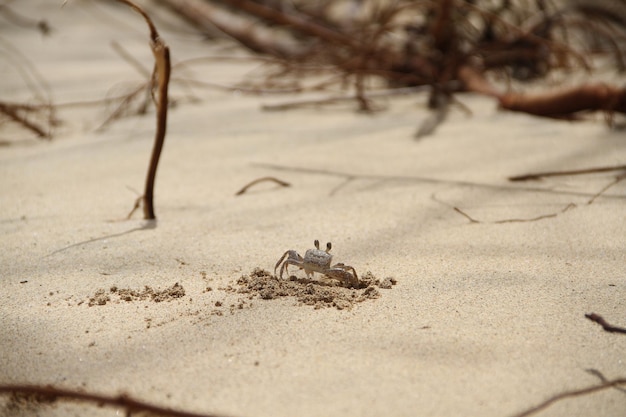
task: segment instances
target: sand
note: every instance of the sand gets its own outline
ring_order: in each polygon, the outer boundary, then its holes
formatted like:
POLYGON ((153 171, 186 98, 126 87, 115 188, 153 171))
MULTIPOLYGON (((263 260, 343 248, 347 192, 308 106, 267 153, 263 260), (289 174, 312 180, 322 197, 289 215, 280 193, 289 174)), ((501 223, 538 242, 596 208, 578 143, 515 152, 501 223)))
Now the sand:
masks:
MULTIPOLYGON (((608 333, 583 315, 594 312, 616 325, 626 325, 626 182, 618 183, 594 199, 595 195, 614 180, 615 173, 550 178, 535 182, 511 183, 506 178, 526 173, 625 164, 625 133, 607 128, 601 117, 585 123, 567 123, 498 111, 492 99, 470 95, 459 96, 472 115, 455 108, 436 134, 416 142, 412 136, 426 115, 424 94, 380 100, 387 110, 371 115, 357 113, 353 104, 265 113, 259 107, 295 97, 257 96, 192 87, 173 80, 168 134, 157 178, 155 196, 157 223, 125 219, 142 187, 154 133, 154 113, 120 119, 97 131, 114 107, 99 105, 60 108, 53 141, 42 141, 8 123, 0 127, 0 330, 0 384, 42 384, 109 395, 124 395, 176 409, 233 416, 510 416, 559 393, 626 376, 626 338, 608 333), (360 276, 374 279, 365 288, 349 289, 290 267, 291 278, 273 278, 275 264, 286 250, 307 251, 316 239, 333 244, 334 261, 353 266, 360 276), (255 179, 270 176, 290 184, 289 188, 265 181, 236 196, 237 191, 255 179)), ((149 69, 153 65, 143 22, 125 8, 84 1, 56 2, 31 0, 10 3, 17 12, 48 21, 54 31, 48 36, 1 21, 2 38, 29 59, 48 83, 54 103, 95 100, 119 94, 146 80, 110 47, 116 41, 149 69)), ((224 43, 210 44, 160 9, 151 7, 175 61, 234 52, 224 43)), ((626 410, 625 393, 612 389, 558 403, 542 412, 541 416, 619 416, 626 410)), ((5 395, 0 401, 0 415, 117 415, 116 410, 80 405, 10 401, 5 395)), ((255 63, 211 63, 177 74, 213 83, 233 83, 259 71, 255 63)), ((3 63, 2 100, 27 102, 35 100, 13 66, 3 63)))

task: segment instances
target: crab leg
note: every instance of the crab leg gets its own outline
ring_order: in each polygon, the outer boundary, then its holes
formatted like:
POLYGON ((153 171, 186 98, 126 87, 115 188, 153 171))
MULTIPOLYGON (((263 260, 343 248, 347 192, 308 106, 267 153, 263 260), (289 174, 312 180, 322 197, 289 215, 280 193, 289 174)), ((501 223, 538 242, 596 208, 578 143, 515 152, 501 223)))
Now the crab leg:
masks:
POLYGON ((301 262, 304 259, 294 250, 289 250, 284 253, 276 264, 274 271, 274 275, 276 275, 276 271, 281 263, 284 261, 280 270, 280 276, 282 279, 283 271, 284 270, 288 272, 287 267, 288 264, 298 265, 297 263, 301 262))
POLYGON ((339 263, 332 266, 331 269, 337 272, 337 277, 344 281, 348 280, 348 284, 355 287, 358 286, 359 282, 358 276, 356 270, 351 266, 346 265, 342 263, 339 263))
POLYGON ((276 264, 275 267, 274 271, 274 275, 276 275, 277 268, 279 267, 279 266, 287 256, 291 251, 286 251, 280 258, 276 264))
POLYGON ((342 263, 338 263, 334 265, 333 264, 332 268, 338 268, 348 272, 352 271, 353 274, 356 279, 357 280, 358 280, 358 276, 354 267, 346 265, 342 263))

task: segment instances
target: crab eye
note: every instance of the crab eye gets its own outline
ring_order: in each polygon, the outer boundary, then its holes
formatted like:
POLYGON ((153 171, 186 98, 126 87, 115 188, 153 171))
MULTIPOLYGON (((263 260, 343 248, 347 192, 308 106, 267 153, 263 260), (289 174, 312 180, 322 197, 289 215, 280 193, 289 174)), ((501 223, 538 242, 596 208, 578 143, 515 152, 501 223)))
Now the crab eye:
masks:
POLYGON ((319 240, 315 240, 314 243, 315 246, 318 250, 319 248, 319 240))
POLYGON ((332 247, 331 242, 327 242, 327 250, 325 251, 329 252, 330 251, 332 247))

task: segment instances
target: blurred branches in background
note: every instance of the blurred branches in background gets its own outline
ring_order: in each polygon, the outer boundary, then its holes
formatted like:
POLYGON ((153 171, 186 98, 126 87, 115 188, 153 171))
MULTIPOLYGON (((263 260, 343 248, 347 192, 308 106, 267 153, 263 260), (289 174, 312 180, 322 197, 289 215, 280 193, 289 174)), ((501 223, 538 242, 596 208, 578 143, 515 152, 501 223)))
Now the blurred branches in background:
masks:
POLYGON ((249 89, 289 91, 328 91, 337 87, 352 90, 361 111, 374 110, 367 92, 383 88, 391 89, 424 86, 430 93, 429 105, 438 115, 431 127, 423 126, 422 133, 428 133, 443 119, 455 93, 470 91, 494 97, 501 108, 554 118, 576 119, 586 111, 626 112, 626 91, 623 86, 596 82, 567 83, 568 75, 582 70, 591 73, 601 64, 612 69, 614 75, 626 69, 626 0, 569 0, 565 1, 533 0, 316 0, 152 0, 182 16, 210 37, 225 36, 269 60, 272 69, 261 79, 245 81, 249 89), (565 84, 554 90, 544 89, 531 94, 513 91, 511 84, 543 79, 549 76, 558 78, 565 84))
MULTIPOLYGON (((267 111, 353 100, 362 112, 376 111, 378 97, 427 91, 431 114, 417 132, 417 137, 432 133, 446 118, 449 110, 458 100, 458 93, 473 92, 493 98, 501 109, 560 119, 581 119, 588 113, 601 111, 611 123, 615 113, 626 113, 626 89, 622 80, 626 67, 626 0, 144 0, 143 8, 159 7, 168 14, 182 17, 209 40, 225 39, 252 52, 245 62, 256 61, 262 64, 264 73, 250 76, 233 86, 219 86, 206 80, 184 80, 183 67, 201 63, 201 58, 172 64, 172 83, 184 82, 187 86, 230 88, 247 93, 290 93, 317 92, 327 96, 264 106, 267 111)), ((0 123, 17 122, 40 137, 50 137, 52 129, 57 123, 54 104, 44 94, 38 93, 39 100, 28 104, 0 102, 0 123)), ((117 98, 119 105, 102 126, 129 114, 143 114, 153 85, 146 81, 126 95, 117 98), (134 111, 132 105, 138 101, 140 110, 134 111)), ((0 7, 0 13, 12 21, 47 34, 51 31, 46 22, 29 16, 16 19, 11 3, 0 7)), ((15 51, 4 41, 7 56, 27 74, 33 71, 20 51, 15 51)), ((233 52, 233 56, 207 57, 211 62, 242 58, 233 52)), ((34 78, 42 88, 46 83, 40 78, 34 78)), ((111 0, 98 0, 101 4, 117 2, 111 0)))

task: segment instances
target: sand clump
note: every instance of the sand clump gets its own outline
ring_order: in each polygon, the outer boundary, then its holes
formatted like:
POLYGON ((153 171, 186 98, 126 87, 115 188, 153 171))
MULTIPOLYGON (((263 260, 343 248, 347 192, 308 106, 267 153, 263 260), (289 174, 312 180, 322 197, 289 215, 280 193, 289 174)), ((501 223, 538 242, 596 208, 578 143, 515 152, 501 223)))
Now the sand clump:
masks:
POLYGON ((89 299, 88 306, 104 305, 111 301, 111 297, 115 296, 118 302, 123 301, 127 302, 149 300, 155 302, 170 301, 174 299, 180 298, 185 295, 185 290, 183 286, 178 283, 173 284, 173 285, 162 290, 155 289, 149 286, 145 286, 143 290, 136 290, 128 288, 120 288, 113 286, 107 291, 103 289, 98 289, 89 299))
POLYGON ((294 297, 300 305, 308 305, 317 308, 333 307, 340 310, 352 308, 355 304, 381 297, 379 289, 390 289, 397 281, 390 277, 381 281, 368 271, 359 280, 359 288, 347 288, 328 282, 290 276, 287 280, 279 278, 267 271, 256 267, 250 274, 241 276, 237 282, 238 288, 230 288, 231 291, 244 294, 249 294, 251 298, 257 297, 265 300, 269 300, 284 297, 294 297))
MULTIPOLYGON (((347 288, 330 279, 311 279, 298 277, 293 275, 286 279, 282 279, 261 268, 256 268, 246 275, 242 275, 235 284, 219 289, 227 293, 245 295, 247 299, 239 298, 236 303, 230 305, 230 312, 252 306, 249 300, 256 298, 264 300, 271 300, 286 297, 296 298, 298 305, 312 306, 316 309, 331 307, 341 310, 350 309, 356 304, 381 297, 380 289, 390 289, 396 284, 396 280, 390 277, 380 280, 369 271, 359 278, 358 288, 347 288)), ((108 290, 100 287, 87 301, 88 306, 101 306, 110 303, 141 301, 149 300, 155 302, 170 301, 185 296, 185 289, 178 282, 171 286, 161 290, 146 286, 141 290, 113 286, 108 290)), ((214 304, 214 315, 223 315, 222 307, 226 306, 222 300, 216 300, 214 304)))

